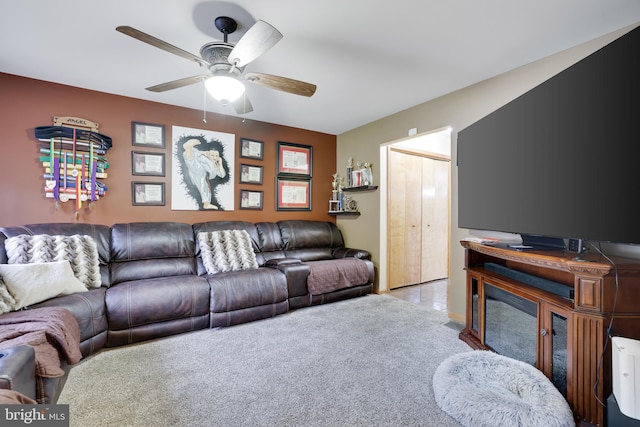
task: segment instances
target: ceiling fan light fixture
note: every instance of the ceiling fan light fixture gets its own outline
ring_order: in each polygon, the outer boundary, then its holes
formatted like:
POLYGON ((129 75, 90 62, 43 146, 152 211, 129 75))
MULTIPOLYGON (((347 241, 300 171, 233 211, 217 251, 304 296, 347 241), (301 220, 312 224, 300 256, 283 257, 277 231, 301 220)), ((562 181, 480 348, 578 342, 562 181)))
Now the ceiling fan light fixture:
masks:
POLYGON ((209 94, 214 98, 223 103, 229 103, 235 101, 244 93, 245 89, 244 84, 234 77, 226 75, 215 75, 205 80, 205 86, 209 94))

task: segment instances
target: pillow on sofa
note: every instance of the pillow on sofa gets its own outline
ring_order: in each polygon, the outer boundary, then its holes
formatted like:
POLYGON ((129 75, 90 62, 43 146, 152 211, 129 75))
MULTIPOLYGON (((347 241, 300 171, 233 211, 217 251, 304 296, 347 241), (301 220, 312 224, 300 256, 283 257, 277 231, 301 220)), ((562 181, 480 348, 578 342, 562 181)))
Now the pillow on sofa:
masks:
POLYGON ((0 264, 0 273, 8 290, 15 299, 14 310, 15 310, 58 296, 87 291, 85 285, 76 278, 68 261, 58 261, 49 263, 11 264, 0 264))
POLYGON ((87 235, 73 235, 69 236, 40 234, 36 235, 23 234, 6 239, 5 246, 9 264, 43 263, 68 260, 76 277, 88 288, 99 288, 102 282, 101 278, 97 245, 94 239, 87 235))
POLYGON ((0 275, 0 314, 2 314, 13 310, 16 302, 12 295, 8 290, 4 281, 0 275))
POLYGON ((222 231, 202 232, 198 232, 198 238, 203 264, 208 274, 246 269, 254 269, 258 267, 250 236, 246 230, 220 230, 222 231))

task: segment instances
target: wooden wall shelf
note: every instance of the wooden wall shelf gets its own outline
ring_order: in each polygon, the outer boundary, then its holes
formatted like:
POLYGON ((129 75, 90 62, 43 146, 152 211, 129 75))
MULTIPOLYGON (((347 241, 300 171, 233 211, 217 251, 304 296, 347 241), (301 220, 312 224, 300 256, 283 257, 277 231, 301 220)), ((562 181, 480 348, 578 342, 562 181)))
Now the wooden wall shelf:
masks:
POLYGON ((345 211, 331 212, 330 210, 329 215, 338 216, 359 216, 361 212, 357 211, 345 211))
POLYGON ((360 186, 356 187, 346 187, 342 189, 342 191, 347 192, 352 192, 371 191, 375 190, 379 187, 377 186, 360 186))

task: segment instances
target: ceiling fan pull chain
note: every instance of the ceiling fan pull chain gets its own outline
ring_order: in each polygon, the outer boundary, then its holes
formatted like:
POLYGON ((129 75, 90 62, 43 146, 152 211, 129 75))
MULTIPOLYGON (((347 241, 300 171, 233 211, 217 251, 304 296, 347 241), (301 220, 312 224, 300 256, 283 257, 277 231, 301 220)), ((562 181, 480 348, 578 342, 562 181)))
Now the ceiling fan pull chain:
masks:
MULTIPOLYGON (((247 99, 246 90, 243 94, 243 112, 246 112, 246 101, 247 99)), ((245 123, 246 119, 246 115, 245 117, 243 114, 242 123, 245 123)))
POLYGON ((204 86, 204 79, 203 82, 203 123, 207 123, 206 116, 206 103, 207 95, 206 86, 204 86))

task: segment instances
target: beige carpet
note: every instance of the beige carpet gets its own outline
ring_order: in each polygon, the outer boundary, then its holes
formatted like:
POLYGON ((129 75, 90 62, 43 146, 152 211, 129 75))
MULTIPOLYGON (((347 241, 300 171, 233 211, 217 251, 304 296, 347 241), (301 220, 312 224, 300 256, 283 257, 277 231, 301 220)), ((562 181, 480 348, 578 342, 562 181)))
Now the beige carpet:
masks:
POLYGON ((73 367, 58 403, 69 403, 71 426, 425 426, 452 427, 460 425, 435 405, 431 379, 438 365, 451 354, 469 351, 469 347, 457 338, 457 330, 449 327, 446 314, 388 296, 369 295, 364 297, 298 310, 269 319, 221 329, 204 330, 130 346, 105 350, 73 367))

